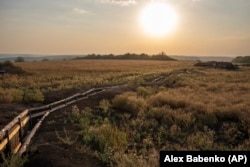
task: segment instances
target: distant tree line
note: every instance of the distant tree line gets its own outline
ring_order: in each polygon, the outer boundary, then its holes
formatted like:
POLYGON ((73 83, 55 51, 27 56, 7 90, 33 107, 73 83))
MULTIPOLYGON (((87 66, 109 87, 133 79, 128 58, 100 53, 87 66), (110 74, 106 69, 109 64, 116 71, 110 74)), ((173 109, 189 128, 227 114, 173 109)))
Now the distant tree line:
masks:
POLYGON ((172 61, 176 60, 168 56, 163 52, 160 53, 155 55, 149 55, 144 53, 140 54, 130 53, 126 53, 121 55, 107 54, 109 55, 92 54, 86 55, 88 56, 77 57, 74 59, 110 59, 127 60, 157 60, 168 61, 172 61))
POLYGON ((250 63, 250 56, 239 56, 235 58, 231 61, 234 63, 250 63))
POLYGON ((26 60, 22 57, 17 57, 15 60, 15 62, 24 62, 26 60))

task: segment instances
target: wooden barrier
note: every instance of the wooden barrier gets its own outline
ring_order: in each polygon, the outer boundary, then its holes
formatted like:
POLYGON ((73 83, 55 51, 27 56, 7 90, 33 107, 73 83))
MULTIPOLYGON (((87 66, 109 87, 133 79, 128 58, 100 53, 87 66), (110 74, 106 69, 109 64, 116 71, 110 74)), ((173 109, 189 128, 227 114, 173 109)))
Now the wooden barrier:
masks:
POLYGON ((89 97, 105 91, 105 88, 94 88, 82 93, 78 93, 74 95, 69 97, 44 106, 28 109, 27 109, 22 112, 17 116, 0 131, 0 153, 3 152, 9 154, 15 154, 17 153, 21 155, 26 151, 30 142, 32 138, 35 134, 38 129, 41 125, 44 119, 52 112, 57 110, 68 106, 80 100, 86 99, 89 97), (33 118, 34 119, 38 119, 39 117, 40 119, 33 127, 32 123, 33 118))

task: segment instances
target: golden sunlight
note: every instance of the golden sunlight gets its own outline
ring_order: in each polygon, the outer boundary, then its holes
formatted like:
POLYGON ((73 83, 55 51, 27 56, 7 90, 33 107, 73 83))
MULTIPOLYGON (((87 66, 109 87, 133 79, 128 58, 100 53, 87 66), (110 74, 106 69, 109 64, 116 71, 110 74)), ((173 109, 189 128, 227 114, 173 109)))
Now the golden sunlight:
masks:
POLYGON ((140 14, 140 23, 143 29, 147 34, 157 37, 165 35, 169 33, 175 28, 177 21, 177 15, 174 9, 170 6, 163 3, 153 2, 149 4, 144 8, 143 9, 140 14))

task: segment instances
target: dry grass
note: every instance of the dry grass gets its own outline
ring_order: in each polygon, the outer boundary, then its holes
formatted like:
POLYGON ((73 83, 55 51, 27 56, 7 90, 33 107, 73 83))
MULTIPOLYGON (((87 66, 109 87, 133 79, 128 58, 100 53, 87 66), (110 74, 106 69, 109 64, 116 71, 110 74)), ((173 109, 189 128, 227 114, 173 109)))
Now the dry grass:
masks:
MULTIPOLYGON (((248 68, 242 68, 238 71, 230 71, 210 69, 196 68, 186 66, 184 70, 180 68, 170 70, 166 70, 165 79, 161 86, 146 87, 140 86, 133 92, 126 92, 117 96, 108 103, 109 113, 102 116, 97 112, 104 112, 103 107, 94 108, 88 117, 85 117, 90 124, 89 129, 100 129, 108 120, 110 127, 116 127, 127 136, 127 148, 113 150, 112 146, 108 149, 104 149, 100 158, 111 166, 158 166, 158 154, 160 150, 250 150, 249 140, 250 132, 250 72, 248 68), (97 122, 98 119, 98 125, 90 122, 97 122)), ((84 146, 90 146, 94 143, 89 142, 84 146)), ((112 136, 116 132, 110 131, 110 135, 112 136)), ((111 141, 106 141, 107 144, 111 141)))
POLYGON ((250 71, 248 67, 243 67, 236 71, 230 71, 215 69, 210 69, 193 67, 194 62, 137 61, 99 60, 73 60, 71 61, 19 63, 17 64, 32 75, 6 75, 5 79, 0 81, 1 88, 0 93, 1 95, 5 94, 5 98, 0 99, 2 101, 10 102, 14 99, 20 99, 20 91, 31 90, 38 90, 44 92, 65 89, 74 87, 91 86, 98 84, 108 84, 127 83, 137 87, 134 92, 126 92, 117 96, 113 99, 105 100, 103 99, 98 107, 88 108, 81 112, 78 108, 74 108, 72 112, 73 122, 78 124, 81 130, 80 137, 84 146, 79 146, 79 148, 84 147, 96 148, 100 159, 112 166, 152 166, 158 166, 158 151, 164 150, 250 150, 250 107, 250 71), (144 87, 139 84, 146 80, 151 79, 161 75, 165 77, 161 84, 150 87, 144 87))
MULTIPOLYGON (((194 63, 190 62, 180 62, 152 61, 142 61, 120 60, 69 60, 65 61, 54 61, 32 62, 22 62, 14 64, 20 67, 31 75, 22 75, 6 74, 2 80, 0 80, 0 85, 2 89, 0 89, 0 94, 5 94, 4 91, 10 92, 10 89, 17 89, 24 95, 26 91, 33 90, 39 90, 38 97, 40 93, 48 92, 76 87, 93 86, 99 84, 112 84, 129 83, 136 84, 132 82, 139 78, 151 78, 158 75, 172 70, 177 69, 181 66, 189 67, 194 63)), ((22 98, 17 98, 13 97, 15 92, 7 94, 3 99, 0 99, 2 103, 9 102, 22 101, 22 98)))

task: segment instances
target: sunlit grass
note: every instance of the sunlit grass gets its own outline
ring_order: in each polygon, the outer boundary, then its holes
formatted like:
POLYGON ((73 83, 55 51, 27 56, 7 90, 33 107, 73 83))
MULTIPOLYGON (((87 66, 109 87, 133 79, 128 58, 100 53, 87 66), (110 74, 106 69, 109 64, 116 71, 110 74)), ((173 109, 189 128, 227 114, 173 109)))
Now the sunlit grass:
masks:
POLYGON ((0 80, 0 85, 2 89, 0 89, 0 93, 6 91, 11 95, 6 96, 6 100, 0 100, 3 102, 10 102, 21 101, 23 99, 14 97, 15 92, 9 90, 11 89, 16 89, 20 92, 17 93, 21 94, 25 94, 25 92, 32 90, 37 90, 43 93, 66 89, 75 88, 80 88, 88 86, 93 87, 97 85, 114 84, 126 84, 138 78, 149 77, 154 77, 160 74, 177 69, 181 67, 191 67, 193 63, 192 62, 158 61, 152 61, 110 60, 69 60, 65 61, 53 61, 31 62, 26 62, 16 63, 15 65, 19 66, 25 71, 29 73, 24 75, 6 74, 4 77, 4 79, 0 80))
MULTIPOLYGON (((194 69, 190 68, 189 70, 174 70, 166 73, 167 79, 159 86, 140 86, 134 91, 125 92, 116 96, 108 102, 106 99, 104 104, 108 104, 108 114, 104 110, 103 104, 98 107, 93 107, 91 112, 84 116, 84 120, 87 120, 89 126, 79 126, 90 134, 92 130, 100 129, 108 123, 111 127, 119 128, 127 137, 127 143, 126 147, 116 149, 111 145, 100 152, 98 158, 111 166, 119 164, 122 166, 158 166, 159 150, 250 150, 249 140, 250 130, 250 124, 249 95, 250 89, 249 80, 241 77, 246 77, 250 75, 247 69, 240 71, 218 71, 207 69, 194 69), (235 78, 231 80, 226 78, 235 78)), ((84 142, 84 147, 95 149, 96 142, 90 136, 88 142, 84 142)), ((113 139, 104 140, 103 145, 108 145, 113 139)), ((116 135, 115 131, 109 131, 111 136, 116 135)), ((83 116, 79 116, 80 121, 83 116)), ((87 136, 85 132, 83 136, 87 136)), ((101 133, 99 136, 105 135, 101 133)))
MULTIPOLYGON (((25 62, 16 64, 30 74, 21 75, 7 74, 0 82, 0 102, 25 101, 24 94, 36 97, 36 101, 43 99, 41 93, 72 88, 93 87, 99 85, 126 84, 131 87, 130 91, 122 93, 111 99, 101 99, 98 106, 81 109, 74 106, 70 116, 72 124, 76 125, 79 130, 77 139, 82 141, 79 147, 88 150, 95 150, 97 157, 110 166, 119 164, 125 166, 158 166, 159 150, 250 150, 249 140, 250 132, 250 72, 249 67, 242 67, 235 71, 194 67, 195 62, 169 61, 141 61, 109 60, 72 60, 70 61, 32 62, 25 62), (161 83, 144 85, 149 81, 153 80, 159 76, 163 77, 161 83)), ((72 141, 65 131, 65 142, 72 141)))

